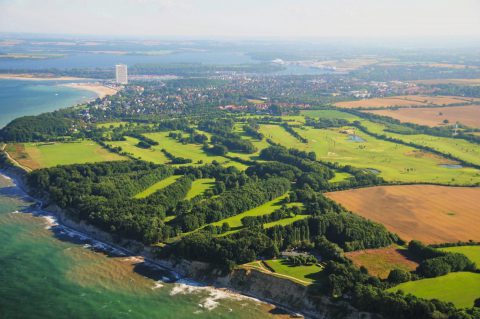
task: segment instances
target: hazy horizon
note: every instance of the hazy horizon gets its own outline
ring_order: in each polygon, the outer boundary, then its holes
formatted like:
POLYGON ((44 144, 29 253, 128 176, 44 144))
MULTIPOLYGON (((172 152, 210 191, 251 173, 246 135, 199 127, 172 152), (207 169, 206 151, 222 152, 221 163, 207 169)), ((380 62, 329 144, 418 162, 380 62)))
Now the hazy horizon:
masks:
POLYGON ((131 37, 228 38, 241 38, 299 39, 303 40, 341 38, 373 39, 378 38, 429 38, 434 39, 449 38, 454 42, 480 37, 480 1, 470 0, 425 0, 420 2, 411 0, 400 1, 382 0, 357 1, 353 0, 324 0, 320 1, 302 0, 265 0, 260 2, 251 0, 225 2, 220 0, 108 0, 98 1, 90 0, 80 1, 48 0, 39 2, 32 0, 0 0, 0 33, 50 34, 83 36, 96 35, 116 37, 131 37))

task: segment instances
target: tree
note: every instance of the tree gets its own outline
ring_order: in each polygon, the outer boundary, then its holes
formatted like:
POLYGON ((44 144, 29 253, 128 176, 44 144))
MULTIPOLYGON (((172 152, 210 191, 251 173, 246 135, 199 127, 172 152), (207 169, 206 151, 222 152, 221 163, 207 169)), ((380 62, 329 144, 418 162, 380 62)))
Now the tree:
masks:
POLYGON ((404 270, 400 269, 395 269, 391 270, 388 276, 388 281, 392 283, 397 284, 409 281, 411 280, 411 274, 408 272, 404 270))

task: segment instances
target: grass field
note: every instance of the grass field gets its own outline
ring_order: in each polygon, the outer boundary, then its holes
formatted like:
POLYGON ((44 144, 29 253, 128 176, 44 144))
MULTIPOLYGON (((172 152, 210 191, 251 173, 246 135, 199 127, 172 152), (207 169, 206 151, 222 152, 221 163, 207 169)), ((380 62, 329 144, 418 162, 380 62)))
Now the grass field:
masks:
MULTIPOLYGON (((477 267, 480 267, 480 246, 455 246, 457 247, 453 247, 439 248, 440 250, 449 252, 458 253, 464 254, 466 256, 472 261, 476 263, 477 267)), ((480 291, 480 286, 479 289, 480 291)))
POLYGON ((322 279, 322 273, 323 268, 319 266, 315 265, 307 266, 293 266, 288 263, 286 259, 275 259, 273 260, 265 260, 265 263, 275 271, 276 273, 295 278, 308 283, 313 283, 322 279))
POLYGON ((408 122, 421 125, 434 126, 440 126, 445 125, 443 121, 447 119, 449 124, 453 124, 457 122, 473 128, 480 128, 480 105, 469 105, 465 106, 444 107, 434 108, 402 108, 393 110, 389 109, 381 110, 374 110, 364 111, 379 115, 391 117, 399 120, 402 122, 408 122))
POLYGON ((123 151, 130 154, 136 158, 151 162, 158 164, 166 164, 170 160, 162 153, 158 147, 153 147, 149 149, 140 148, 135 145, 138 144, 139 140, 135 138, 126 136, 126 141, 114 141, 108 142, 108 144, 117 147, 121 147, 123 151))
POLYGON ((6 150, 14 159, 22 165, 31 169, 35 169, 60 165, 77 164, 99 162, 105 161, 122 160, 127 159, 114 153, 107 151, 95 142, 90 140, 66 143, 35 143, 13 144, 8 144, 6 150))
POLYGON ((189 200, 199 195, 204 193, 207 189, 211 189, 213 188, 215 183, 215 179, 211 178, 206 178, 202 179, 198 179, 194 181, 193 180, 192 186, 187 195, 185 199, 189 200))
POLYGON ((363 266, 369 270, 369 274, 383 278, 381 279, 387 278, 390 271, 396 268, 408 271, 413 271, 419 264, 408 258, 407 251, 405 248, 397 246, 392 246, 384 248, 363 250, 359 251, 349 252, 344 255, 352 261, 358 267, 363 266))
POLYGON ((287 218, 272 222, 264 224, 264 228, 270 228, 276 226, 285 226, 293 223, 299 220, 301 220, 309 217, 312 215, 306 215, 300 214, 293 217, 287 218))
POLYGON ((407 95, 403 96, 398 96, 382 98, 375 98, 359 100, 339 102, 335 103, 335 106, 342 108, 377 108, 392 107, 396 106, 400 107, 417 106, 439 106, 463 103, 468 103, 476 101, 480 101, 480 99, 462 97, 460 96, 438 96, 416 95, 407 95))
POLYGON ((282 127, 278 125, 261 124, 260 128, 260 132, 264 134, 265 138, 269 138, 289 148, 301 148, 301 144, 303 144, 289 133, 282 127))
POLYGON ((351 177, 352 177, 352 175, 348 173, 342 172, 335 172, 335 176, 331 179, 328 181, 331 183, 335 183, 340 182, 346 180, 351 177))
POLYGON ((348 209, 362 216, 385 225, 387 229, 399 235, 402 239, 407 240, 417 239, 429 244, 472 240, 480 241, 480 233, 477 228, 480 223, 480 215, 478 211, 478 198, 480 198, 480 188, 438 186, 432 185, 403 185, 399 186, 382 186, 327 193, 328 197, 335 200, 348 209))
POLYGON ((307 151, 314 151, 317 155, 317 159, 368 169, 374 169, 380 172, 379 175, 389 181, 412 182, 430 182, 457 185, 471 185, 479 181, 480 174, 478 170, 470 168, 453 169, 441 166, 443 164, 452 164, 450 160, 428 153, 417 153, 415 148, 377 139, 361 132, 356 132, 357 136, 361 138, 364 142, 355 142, 350 140, 348 134, 340 133, 341 129, 315 129, 308 127, 301 129, 295 129, 299 134, 308 139, 308 143, 300 143, 280 127, 276 126, 270 127, 262 125, 262 130, 268 131, 268 137, 274 141, 288 147, 293 147, 307 151))
POLYGON ((135 195, 134 198, 138 199, 145 198, 156 192, 156 191, 166 187, 172 184, 182 176, 177 175, 173 175, 173 176, 168 177, 154 184, 143 191, 135 195))
POLYGON ((393 291, 401 290, 406 293, 410 293, 418 297, 429 299, 438 299, 444 301, 453 303, 460 308, 472 307, 475 299, 480 297, 480 274, 468 272, 457 272, 453 273, 450 273, 444 276, 403 283, 388 290, 393 291))

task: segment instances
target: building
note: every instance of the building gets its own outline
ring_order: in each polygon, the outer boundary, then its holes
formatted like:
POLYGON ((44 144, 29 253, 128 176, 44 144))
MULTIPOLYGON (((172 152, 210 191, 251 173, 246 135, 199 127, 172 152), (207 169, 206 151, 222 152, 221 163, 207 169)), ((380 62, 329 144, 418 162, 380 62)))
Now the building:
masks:
POLYGON ((121 84, 128 84, 128 76, 127 65, 121 64, 117 64, 115 70, 116 68, 116 83, 121 84))

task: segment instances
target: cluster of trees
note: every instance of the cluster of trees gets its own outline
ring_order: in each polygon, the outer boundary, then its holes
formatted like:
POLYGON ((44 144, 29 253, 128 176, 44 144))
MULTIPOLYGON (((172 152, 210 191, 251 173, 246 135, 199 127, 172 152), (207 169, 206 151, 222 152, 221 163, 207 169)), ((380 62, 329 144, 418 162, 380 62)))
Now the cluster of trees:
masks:
POLYGON ((221 145, 225 147, 230 151, 239 152, 250 154, 256 152, 257 148, 253 144, 252 142, 248 140, 242 139, 238 136, 234 135, 235 136, 224 137, 216 135, 212 135, 211 142, 215 145, 221 145))
POLYGON ((62 112, 53 112, 51 113, 47 113, 36 116, 26 116, 15 119, 3 128, 0 131, 0 140, 6 142, 18 142, 41 141, 46 141, 57 140, 65 136, 70 135, 73 131, 73 126, 75 122, 71 119, 64 117, 62 112))
POLYGON ((142 134, 135 132, 129 131, 131 132, 127 132, 125 135, 133 137, 139 140, 139 143, 137 143, 137 147, 143 148, 147 149, 152 147, 153 146, 159 145, 160 144, 156 141, 147 137, 142 134))
POLYGON ((159 122, 157 126, 158 130, 163 131, 174 131, 185 130, 189 128, 190 127, 189 122, 186 118, 181 118, 179 119, 163 120, 159 122))
POLYGON ((303 143, 308 143, 308 141, 307 139, 303 137, 291 127, 288 123, 284 122, 281 125, 285 130, 298 140, 303 143))
POLYGON ((256 122, 252 121, 250 121, 245 125, 244 124, 243 129, 246 134, 256 139, 261 140, 264 138, 264 135, 260 132, 259 131, 260 126, 256 122))
POLYGON ((183 134, 179 132, 171 132, 167 135, 171 138, 175 139, 184 144, 189 144, 187 143, 194 144, 204 144, 208 142, 208 137, 204 134, 200 134, 195 132, 191 132, 188 136, 183 136, 183 134))
POLYGON ((164 153, 167 158, 172 162, 169 163, 174 164, 187 164, 192 162, 192 160, 188 158, 178 157, 169 152, 165 149, 161 149, 161 152, 164 153))
POLYGON ((284 205, 270 214, 266 214, 257 216, 248 216, 241 218, 241 222, 244 227, 249 227, 260 226, 264 224, 276 221, 287 218, 293 217, 297 215, 301 212, 301 207, 297 206, 288 207, 284 205))
POLYGON ((183 231, 189 231, 194 230, 205 224, 217 221, 235 215, 253 208, 273 199, 287 192, 290 187, 290 182, 282 178, 271 178, 266 180, 250 181, 240 187, 226 191, 217 197, 205 200, 199 203, 188 212, 183 212, 176 217, 175 223, 179 225, 183 231))
POLYGON ((305 125, 308 126, 315 127, 313 128, 321 129, 333 127, 342 127, 347 126, 351 123, 348 120, 342 119, 316 118, 318 119, 307 117, 305 118, 306 122, 305 125))
POLYGON ((409 253, 416 258, 421 261, 416 270, 417 274, 422 277, 435 277, 447 274, 450 272, 465 271, 475 271, 476 267, 475 263, 469 260, 465 255, 457 253, 445 252, 425 245, 418 241, 410 241, 408 248, 409 253))
POLYGON ((292 265, 295 266, 309 266, 318 263, 318 261, 316 257, 312 255, 305 256, 301 255, 297 255, 299 256, 290 256, 287 258, 287 262, 292 265))

